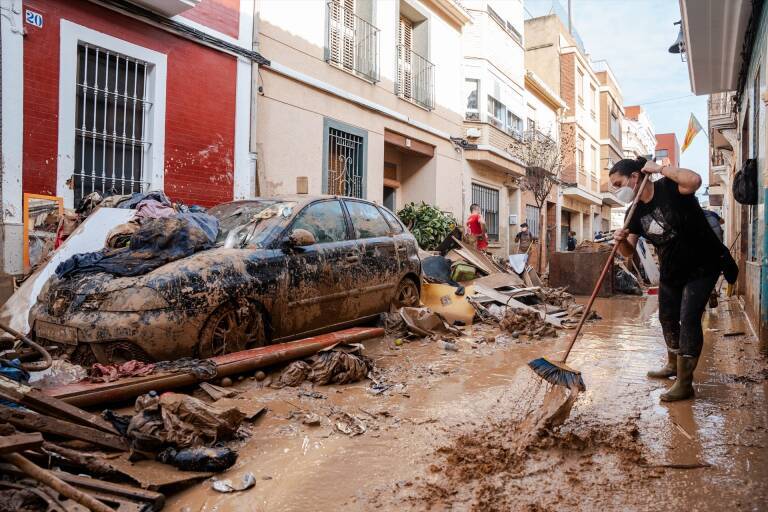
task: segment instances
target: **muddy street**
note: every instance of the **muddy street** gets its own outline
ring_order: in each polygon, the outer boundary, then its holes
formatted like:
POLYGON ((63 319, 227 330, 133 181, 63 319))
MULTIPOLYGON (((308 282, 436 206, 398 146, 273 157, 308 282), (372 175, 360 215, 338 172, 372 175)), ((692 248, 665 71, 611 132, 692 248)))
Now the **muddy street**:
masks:
POLYGON ((366 352, 381 370, 379 387, 371 388, 369 380, 350 385, 268 389, 255 379, 240 382, 241 396, 268 407, 268 412, 256 425, 249 441, 244 441, 235 467, 216 477, 236 480, 249 471, 257 478, 255 488, 241 493, 218 494, 207 480, 169 499, 168 510, 474 510, 671 510, 679 507, 686 510, 763 510, 768 499, 768 411, 766 404, 768 370, 755 338, 749 335, 725 336, 735 332, 750 332, 739 303, 732 299, 705 313, 705 347, 695 380, 697 399, 661 405, 658 397, 671 383, 648 379, 644 373, 664 358, 656 296, 599 299, 596 310, 603 319, 589 324, 569 363, 583 372, 587 390, 578 398, 566 423, 517 447, 523 415, 535 407, 544 390, 525 365, 533 357, 556 354, 566 339, 527 341, 500 336, 485 325, 466 330, 455 351, 445 350, 439 342, 417 341, 397 346, 392 338, 382 338, 366 342, 366 352))

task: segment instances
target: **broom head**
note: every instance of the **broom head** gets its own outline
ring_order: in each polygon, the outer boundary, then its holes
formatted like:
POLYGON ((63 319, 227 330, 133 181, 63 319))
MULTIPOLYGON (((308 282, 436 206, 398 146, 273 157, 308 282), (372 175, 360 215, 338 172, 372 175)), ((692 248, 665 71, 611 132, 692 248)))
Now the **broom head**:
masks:
POLYGON ((572 389, 577 389, 580 391, 585 391, 586 387, 580 372, 569 367, 561 362, 555 362, 543 357, 530 361, 528 364, 533 371, 542 378, 551 384, 562 386, 572 389))

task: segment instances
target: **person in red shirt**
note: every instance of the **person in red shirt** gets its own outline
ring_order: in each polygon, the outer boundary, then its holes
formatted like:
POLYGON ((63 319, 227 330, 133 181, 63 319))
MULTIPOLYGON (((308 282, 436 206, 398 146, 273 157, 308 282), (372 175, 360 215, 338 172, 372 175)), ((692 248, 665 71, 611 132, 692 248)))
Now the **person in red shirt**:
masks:
POLYGON ((470 215, 467 220, 466 225, 468 233, 475 239, 477 249, 482 251, 488 247, 488 238, 486 228, 486 224, 481 212, 480 206, 477 204, 472 204, 470 207, 470 215))

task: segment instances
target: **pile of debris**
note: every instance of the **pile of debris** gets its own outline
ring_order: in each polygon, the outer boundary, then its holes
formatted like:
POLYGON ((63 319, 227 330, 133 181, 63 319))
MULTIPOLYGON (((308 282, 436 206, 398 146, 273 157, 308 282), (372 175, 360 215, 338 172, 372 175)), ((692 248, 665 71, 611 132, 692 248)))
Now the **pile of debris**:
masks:
POLYGON ((510 333, 515 337, 522 335, 533 337, 551 337, 556 336, 557 332, 553 326, 546 323, 538 312, 534 310, 518 310, 507 308, 502 318, 499 323, 501 329, 510 333))
POLYGON ((365 379, 374 368, 373 360, 361 354, 363 346, 359 344, 352 345, 323 350, 308 358, 291 362, 282 372, 274 387, 280 388, 288 386, 293 387, 298 386, 307 381, 317 385, 340 384, 352 383, 365 379))
POLYGON ((608 243, 604 242, 597 242, 589 240, 584 240, 578 244, 573 252, 610 252, 612 249, 612 245, 608 243))

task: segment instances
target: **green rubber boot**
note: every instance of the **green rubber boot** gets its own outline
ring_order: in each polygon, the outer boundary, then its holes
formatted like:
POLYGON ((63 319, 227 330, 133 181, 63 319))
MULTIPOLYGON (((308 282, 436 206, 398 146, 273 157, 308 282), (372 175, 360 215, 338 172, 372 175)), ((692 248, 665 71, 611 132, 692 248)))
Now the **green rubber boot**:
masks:
POLYGON ((654 370, 647 372, 647 376, 651 378, 666 379, 676 375, 677 371, 677 355, 671 352, 668 352, 668 361, 666 365, 662 368, 658 370, 654 370))
POLYGON ((661 401, 669 402, 683 400, 693 397, 695 393, 692 384, 694 371, 698 362, 698 358, 677 356, 677 380, 669 390, 660 396, 661 401))

